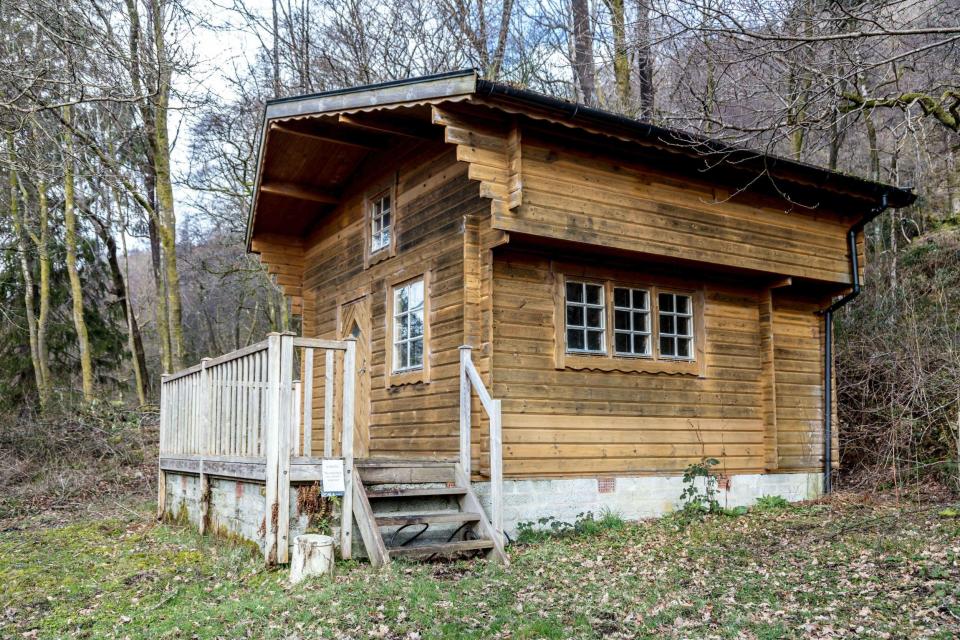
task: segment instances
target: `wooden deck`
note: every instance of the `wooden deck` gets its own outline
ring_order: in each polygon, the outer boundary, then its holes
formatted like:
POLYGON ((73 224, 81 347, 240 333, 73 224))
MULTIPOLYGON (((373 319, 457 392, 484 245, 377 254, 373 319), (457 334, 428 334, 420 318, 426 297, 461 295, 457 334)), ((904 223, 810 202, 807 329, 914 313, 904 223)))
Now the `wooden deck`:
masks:
MULTIPOLYGON (((342 558, 351 558, 355 520, 372 563, 379 565, 391 560, 378 529, 392 524, 379 521, 368 500, 388 497, 387 493, 367 490, 368 485, 420 485, 406 490, 390 489, 393 497, 459 496, 460 515, 417 513, 414 520, 466 523, 490 544, 467 538, 449 546, 450 552, 483 549, 498 560, 507 561, 503 549, 500 402, 491 398, 470 358, 470 347, 461 348, 460 377, 460 450, 456 459, 355 457, 357 450, 366 450, 366 442, 355 442, 355 410, 356 348, 354 340, 337 341, 297 337, 291 334, 271 334, 267 340, 165 377, 162 382, 158 506, 158 515, 166 513, 166 473, 199 476, 200 530, 206 531, 210 504, 210 478, 221 478, 265 484, 265 514, 271 514, 271 526, 265 526, 264 556, 268 564, 289 562, 290 506, 291 484, 321 482, 323 460, 343 460, 345 488, 341 503, 340 552, 342 558), (492 502, 490 520, 471 489, 471 402, 474 389, 489 420, 489 462, 492 502), (327 377, 320 412, 315 412, 311 371, 316 351, 324 351, 327 377), (323 456, 313 455, 314 415, 322 416, 323 456), (304 385, 294 378, 297 369, 304 373, 304 385), (341 359, 340 367, 328 366, 335 356, 341 359), (445 487, 423 485, 446 483, 445 487)), ((420 555, 405 549, 399 555, 420 555)))

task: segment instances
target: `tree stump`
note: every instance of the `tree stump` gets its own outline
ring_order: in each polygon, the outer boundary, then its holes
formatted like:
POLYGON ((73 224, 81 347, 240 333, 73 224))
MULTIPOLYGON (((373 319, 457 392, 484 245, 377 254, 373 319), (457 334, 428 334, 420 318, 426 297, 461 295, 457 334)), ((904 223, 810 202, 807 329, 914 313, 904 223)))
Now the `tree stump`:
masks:
POLYGON ((290 562, 290 583, 295 584, 311 576, 320 575, 332 575, 334 564, 334 540, 330 536, 314 534, 305 534, 295 537, 293 544, 293 552, 290 562))

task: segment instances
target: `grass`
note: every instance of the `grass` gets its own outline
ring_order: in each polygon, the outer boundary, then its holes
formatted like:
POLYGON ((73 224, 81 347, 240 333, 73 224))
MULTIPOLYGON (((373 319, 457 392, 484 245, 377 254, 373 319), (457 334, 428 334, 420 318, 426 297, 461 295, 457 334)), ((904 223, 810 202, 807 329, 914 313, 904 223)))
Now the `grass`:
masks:
POLYGON ((152 522, 148 505, 102 518, 43 525, 27 518, 0 533, 0 637, 73 638, 529 638, 673 637, 694 638, 754 638, 859 636, 952 638, 960 634, 960 519, 941 514, 946 505, 888 504, 836 499, 830 503, 787 508, 773 499, 742 517, 713 516, 681 528, 671 517, 633 525, 606 513, 604 524, 511 547, 508 570, 482 561, 416 565, 397 563, 379 573, 364 564, 340 563, 333 581, 313 580, 292 588, 285 585, 285 572, 263 570, 261 561, 248 547, 202 538, 189 529, 152 522))

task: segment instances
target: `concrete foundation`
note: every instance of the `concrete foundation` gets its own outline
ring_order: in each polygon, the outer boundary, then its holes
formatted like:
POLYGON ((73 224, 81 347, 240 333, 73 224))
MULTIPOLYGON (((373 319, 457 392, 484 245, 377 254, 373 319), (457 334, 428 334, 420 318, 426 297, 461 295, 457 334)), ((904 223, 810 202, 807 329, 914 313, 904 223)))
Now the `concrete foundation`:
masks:
MULTIPOLYGON (((628 520, 662 516, 677 508, 684 486, 680 476, 652 477, 615 477, 568 479, 504 480, 504 527, 509 535, 516 535, 519 522, 535 522, 541 517, 552 516, 558 520, 573 523, 581 513, 592 512, 596 518, 603 510, 609 510, 628 520)), ((822 493, 822 473, 784 473, 769 474, 733 475, 721 482, 718 499, 723 507, 751 506, 761 496, 779 496, 792 502, 818 498, 822 493)), ((489 482, 482 482, 472 485, 488 513, 490 502, 489 482)))
MULTIPOLYGON (((262 553, 265 543, 265 488, 263 484, 249 481, 210 477, 209 531, 216 535, 236 538, 256 544, 262 553)), ((197 527, 200 523, 200 481, 197 475, 166 472, 166 517, 176 520, 184 520, 197 527)), ((289 540, 293 541, 296 536, 307 532, 309 521, 308 515, 297 513, 297 487, 293 486, 290 493, 290 531, 289 540)), ((339 511, 331 515, 331 522, 336 524, 333 534, 339 537, 339 511)))
MULTIPOLYGON (((573 522, 582 514, 591 512, 597 517, 606 509, 628 520, 662 516, 677 508, 684 487, 680 476, 665 477, 616 477, 504 481, 504 527, 509 535, 516 536, 518 523, 551 516, 561 521, 573 522)), ((254 543, 263 551, 265 540, 265 493, 263 484, 242 480, 210 478, 209 530, 217 535, 232 536, 254 543)), ((775 474, 735 475, 721 481, 718 499, 724 507, 750 506, 761 496, 780 496, 791 502, 813 499, 822 495, 822 475, 818 473, 785 473, 775 474)), ((186 520, 198 527, 200 520, 200 484, 197 475, 166 472, 166 510, 169 518, 186 520)), ((455 501, 437 497, 428 503, 421 501, 389 500, 377 513, 422 513, 426 511, 455 510, 455 501)), ((297 491, 295 486, 290 493, 290 540, 308 531, 308 516, 297 511, 297 491)), ((419 541, 444 540, 454 529, 440 525, 432 528, 421 537, 419 541)), ((473 488, 489 515, 490 491, 489 482, 473 483, 473 488)), ((359 532, 354 530, 354 557, 365 557, 359 532)), ((338 540, 340 516, 337 510, 330 518, 334 538, 338 540)), ((414 527, 398 534, 392 543, 397 545, 418 530, 414 527)), ((394 528, 387 528, 382 533, 389 546, 394 528)))

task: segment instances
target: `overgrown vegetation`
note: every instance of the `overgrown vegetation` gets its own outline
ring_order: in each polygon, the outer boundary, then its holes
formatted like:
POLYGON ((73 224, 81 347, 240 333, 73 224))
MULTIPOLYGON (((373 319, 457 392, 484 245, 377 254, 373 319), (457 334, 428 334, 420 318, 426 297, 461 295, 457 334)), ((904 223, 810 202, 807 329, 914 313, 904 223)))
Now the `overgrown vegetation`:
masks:
POLYGON ((572 523, 560 520, 553 516, 545 516, 533 521, 518 522, 518 530, 517 543, 526 544, 544 541, 551 538, 559 538, 573 536, 586 536, 595 535, 604 531, 614 531, 624 527, 625 523, 621 516, 616 512, 604 509, 597 518, 592 511, 580 512, 572 523))
POLYGON ((120 405, 107 402, 98 402, 94 404, 61 409, 41 415, 26 412, 18 414, 0 414, 0 519, 22 516, 43 510, 67 508, 73 509, 91 499, 99 503, 106 499, 127 499, 152 493, 156 471, 157 416, 153 413, 127 410, 120 405))
POLYGON ((944 485, 958 491, 960 478, 957 462, 960 451, 960 232, 951 224, 942 224, 922 236, 913 237, 914 222, 888 215, 871 229, 877 249, 868 264, 864 294, 840 316, 836 340, 837 352, 838 411, 840 419, 841 470, 848 485, 876 489, 912 487, 914 491, 928 491, 932 485, 944 485), (895 244, 912 241, 899 252, 895 244))
POLYGON ((404 638, 699 638, 956 637, 960 632, 960 518, 939 516, 943 503, 883 503, 858 495, 840 496, 827 503, 754 510, 739 519, 709 515, 679 531, 669 519, 599 528, 590 534, 546 536, 535 543, 511 547, 511 566, 506 570, 482 561, 414 565, 397 563, 381 573, 364 564, 340 564, 332 583, 318 578, 291 589, 285 585, 285 571, 264 571, 261 559, 245 548, 199 537, 191 529, 154 523, 147 504, 141 513, 45 528, 30 520, 0 534, 0 636, 35 638, 404 638))

